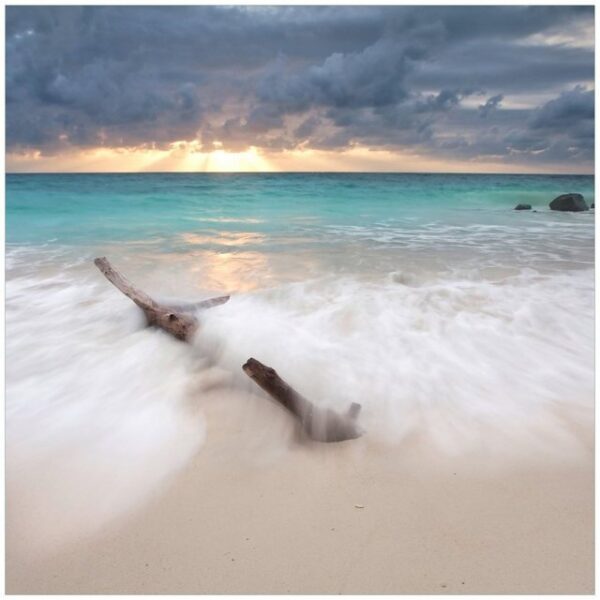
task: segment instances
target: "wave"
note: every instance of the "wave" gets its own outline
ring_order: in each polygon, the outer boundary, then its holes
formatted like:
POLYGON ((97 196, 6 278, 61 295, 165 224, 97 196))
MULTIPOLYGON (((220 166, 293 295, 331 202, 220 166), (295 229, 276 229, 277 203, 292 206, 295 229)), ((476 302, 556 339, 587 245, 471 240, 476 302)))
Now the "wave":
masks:
MULTIPOLYGON (((372 277, 328 276, 233 296, 229 303, 200 314, 201 328, 192 348, 146 327, 137 308, 78 258, 65 266, 63 254, 51 257, 17 249, 9 254, 9 271, 6 284, 7 480, 9 488, 22 499, 14 510, 23 515, 23 536, 38 545, 93 530, 137 505, 162 485, 201 448, 206 431, 202 408, 203 385, 217 370, 228 375, 213 385, 249 398, 258 391, 240 368, 250 355, 273 367, 292 385, 318 405, 343 410, 353 401, 362 404, 361 422, 367 431, 367 439, 395 447, 417 433, 441 454, 487 453, 491 456, 517 456, 520 460, 550 453, 564 461, 588 451, 572 427, 593 423, 594 281, 592 269, 545 273, 528 268, 490 278, 475 269, 423 278, 408 270, 372 277)), ((283 432, 264 422, 258 439, 280 437, 282 447, 290 441, 283 432)))

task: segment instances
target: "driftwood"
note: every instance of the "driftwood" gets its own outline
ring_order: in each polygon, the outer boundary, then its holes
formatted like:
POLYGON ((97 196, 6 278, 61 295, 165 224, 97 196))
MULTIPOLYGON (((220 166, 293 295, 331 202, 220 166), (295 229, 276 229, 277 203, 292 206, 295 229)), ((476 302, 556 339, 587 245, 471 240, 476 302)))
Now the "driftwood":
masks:
POLYGON ((313 440, 324 442, 337 442, 357 438, 363 434, 356 421, 361 408, 360 404, 352 403, 346 414, 340 414, 330 410, 319 409, 298 393, 283 380, 279 376, 275 370, 263 364, 254 358, 250 358, 242 367, 245 373, 273 398, 297 418, 304 433, 313 440))
POLYGON ((94 259, 95 264, 110 282, 142 309, 149 325, 158 327, 169 333, 178 339, 185 341, 190 341, 198 326, 198 321, 194 315, 194 311, 222 304, 229 300, 229 296, 224 296, 193 303, 183 303, 175 305, 156 302, 144 292, 138 289, 114 268, 105 257, 94 259))
MULTIPOLYGON (((322 442, 338 442, 358 438, 363 433, 356 422, 361 409, 361 404, 352 403, 345 414, 318 408, 298 393, 283 380, 279 376, 275 370, 251 357, 242 367, 245 373, 274 399, 296 417, 303 432, 311 439, 322 442)), ((95 264, 110 282, 135 303, 145 314, 148 324, 159 327, 180 340, 190 341, 199 326, 198 320, 194 315, 195 311, 223 304, 229 300, 229 296, 223 296, 197 302, 172 304, 158 302, 136 287, 114 268, 105 257, 94 259, 95 264)))

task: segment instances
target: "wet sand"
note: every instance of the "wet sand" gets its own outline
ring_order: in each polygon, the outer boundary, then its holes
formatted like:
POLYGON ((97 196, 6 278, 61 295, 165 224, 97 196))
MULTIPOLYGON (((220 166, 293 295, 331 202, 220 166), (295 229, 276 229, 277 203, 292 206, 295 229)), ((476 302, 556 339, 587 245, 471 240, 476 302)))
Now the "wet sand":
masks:
POLYGON ((50 550, 24 547, 20 542, 18 501, 8 487, 6 592, 37 594, 62 593, 177 593, 198 594, 221 593, 363 594, 408 593, 594 593, 593 454, 588 431, 586 450, 578 460, 546 463, 542 460, 504 463, 482 456, 445 456, 428 451, 427 442, 414 436, 399 445, 379 445, 368 435, 357 441, 328 445, 299 443, 285 413, 256 397, 256 419, 268 419, 273 429, 263 428, 254 436, 252 419, 242 418, 238 399, 226 404, 218 395, 203 404, 209 433, 205 444, 190 462, 147 501, 86 538, 66 541, 50 550))

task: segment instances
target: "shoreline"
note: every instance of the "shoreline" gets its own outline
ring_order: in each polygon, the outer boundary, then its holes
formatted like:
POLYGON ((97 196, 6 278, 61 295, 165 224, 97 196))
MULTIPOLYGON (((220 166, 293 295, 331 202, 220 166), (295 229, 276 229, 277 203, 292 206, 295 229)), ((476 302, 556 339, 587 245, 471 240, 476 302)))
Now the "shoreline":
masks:
POLYGON ((426 441, 414 435, 398 446, 380 446, 368 437, 340 444, 299 443, 283 411, 259 398, 264 408, 256 418, 271 419, 274 435, 263 429, 253 440, 251 423, 240 417, 242 397, 225 404, 219 395, 208 396, 201 406, 208 423, 208 439, 191 461, 140 507, 106 525, 102 531, 56 549, 52 556, 24 559, 17 548, 18 533, 9 503, 7 515, 7 593, 115 593, 264 594, 545 593, 592 593, 594 588, 594 487, 593 450, 588 446, 580 459, 562 464, 539 461, 518 466, 471 458, 428 453, 426 441))

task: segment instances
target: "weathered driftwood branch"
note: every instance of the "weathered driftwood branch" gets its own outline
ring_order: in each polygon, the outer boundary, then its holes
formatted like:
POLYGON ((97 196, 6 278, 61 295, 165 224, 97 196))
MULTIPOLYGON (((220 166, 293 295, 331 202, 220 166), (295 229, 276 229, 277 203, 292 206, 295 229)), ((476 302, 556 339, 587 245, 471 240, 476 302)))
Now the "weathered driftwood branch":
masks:
POLYGON ((185 312, 193 312, 197 310, 203 310, 226 303, 230 297, 228 294, 227 296, 214 297, 209 299, 191 303, 168 304, 162 303, 162 305, 172 311, 185 312))
POLYGON ((142 309, 147 319, 148 324, 159 327, 180 340, 189 341, 198 327, 198 322, 192 313, 196 310, 212 307, 227 302, 229 295, 193 303, 184 303, 177 305, 172 305, 159 303, 137 288, 114 268, 105 257, 94 259, 95 264, 110 282, 142 309))
POLYGON ((283 380, 279 376, 275 370, 261 363, 254 358, 250 358, 242 367, 245 373, 273 398, 282 405, 297 418, 304 433, 313 440, 324 442, 337 442, 356 438, 363 434, 356 421, 362 405, 353 402, 345 415, 329 410, 319 409, 298 393, 283 380))

